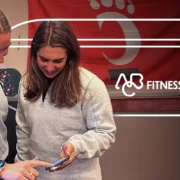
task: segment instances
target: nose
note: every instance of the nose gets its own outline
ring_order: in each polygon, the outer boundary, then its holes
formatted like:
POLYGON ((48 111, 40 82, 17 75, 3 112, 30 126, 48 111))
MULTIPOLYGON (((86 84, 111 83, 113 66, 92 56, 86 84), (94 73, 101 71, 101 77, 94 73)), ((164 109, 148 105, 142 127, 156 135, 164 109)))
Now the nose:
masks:
POLYGON ((53 72, 55 69, 55 67, 53 63, 51 62, 49 62, 46 67, 46 70, 49 72, 53 72))

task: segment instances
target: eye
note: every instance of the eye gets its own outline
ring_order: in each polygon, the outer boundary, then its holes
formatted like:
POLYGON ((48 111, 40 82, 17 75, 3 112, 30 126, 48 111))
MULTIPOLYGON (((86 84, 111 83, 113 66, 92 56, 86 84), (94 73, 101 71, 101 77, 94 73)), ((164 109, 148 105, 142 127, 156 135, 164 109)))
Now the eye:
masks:
POLYGON ((59 59, 60 60, 54 60, 54 63, 61 63, 63 61, 59 59))
POLYGON ((40 56, 38 57, 40 58, 42 62, 47 62, 48 60, 40 56))

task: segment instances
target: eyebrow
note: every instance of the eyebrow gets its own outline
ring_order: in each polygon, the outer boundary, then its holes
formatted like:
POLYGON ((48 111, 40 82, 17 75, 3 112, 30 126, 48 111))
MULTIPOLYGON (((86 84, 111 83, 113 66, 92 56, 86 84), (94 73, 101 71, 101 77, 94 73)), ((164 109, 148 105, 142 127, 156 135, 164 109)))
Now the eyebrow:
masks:
MULTIPOLYGON (((51 60, 53 61, 57 61, 62 60, 66 57, 62 57, 62 58, 51 60)), ((50 60, 40 55, 39 56, 39 57, 45 60, 50 60)))

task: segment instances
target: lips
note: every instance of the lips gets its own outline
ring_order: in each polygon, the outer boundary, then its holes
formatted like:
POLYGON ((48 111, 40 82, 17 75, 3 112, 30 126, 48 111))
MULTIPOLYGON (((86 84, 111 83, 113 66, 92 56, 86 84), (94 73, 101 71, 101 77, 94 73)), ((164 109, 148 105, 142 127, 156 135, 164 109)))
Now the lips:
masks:
POLYGON ((51 75, 55 74, 56 73, 46 72, 46 74, 51 75))
POLYGON ((51 76, 51 77, 55 75, 57 73, 53 72, 49 72, 45 71, 46 76, 51 76))

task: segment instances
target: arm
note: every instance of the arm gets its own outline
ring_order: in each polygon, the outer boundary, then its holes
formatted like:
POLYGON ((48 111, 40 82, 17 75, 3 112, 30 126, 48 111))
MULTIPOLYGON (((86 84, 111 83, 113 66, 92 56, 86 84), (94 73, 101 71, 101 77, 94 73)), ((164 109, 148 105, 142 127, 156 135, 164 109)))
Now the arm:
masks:
POLYGON ((3 90, 2 89, 0 85, 0 159, 6 159, 6 158, 8 155, 8 150, 7 133, 7 129, 4 123, 6 119, 8 112, 8 105, 7 98, 4 94, 3 90))
POLYGON ((106 88, 104 84, 101 80, 96 77, 94 77, 89 84, 86 91, 86 95, 85 97, 86 99, 83 104, 82 108, 82 112, 87 125, 87 132, 83 134, 78 134, 71 137, 68 141, 69 142, 74 146, 75 154, 76 158, 89 158, 98 157, 102 155, 111 145, 115 140, 115 134, 116 128, 113 116, 112 108, 109 96, 106 88))
POLYGON ((17 126, 16 126, 17 144, 16 148, 17 150, 17 154, 15 159, 16 161, 29 160, 30 158, 28 154, 28 148, 29 134, 29 130, 26 121, 26 119, 23 108, 22 100, 24 97, 22 92, 23 86, 20 82, 19 89, 19 96, 17 109, 16 114, 16 120, 17 126))

